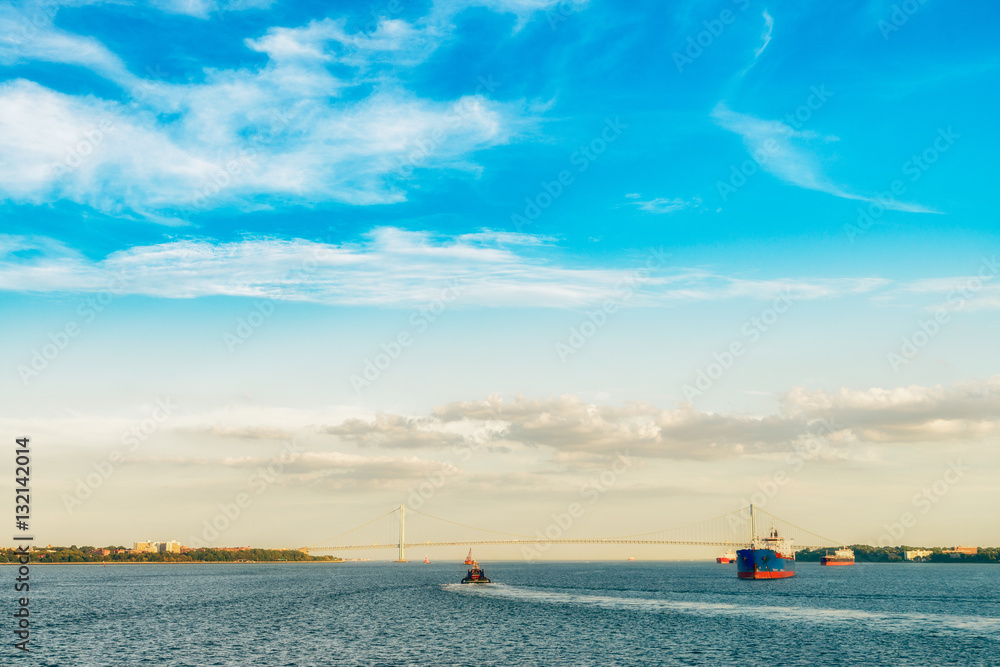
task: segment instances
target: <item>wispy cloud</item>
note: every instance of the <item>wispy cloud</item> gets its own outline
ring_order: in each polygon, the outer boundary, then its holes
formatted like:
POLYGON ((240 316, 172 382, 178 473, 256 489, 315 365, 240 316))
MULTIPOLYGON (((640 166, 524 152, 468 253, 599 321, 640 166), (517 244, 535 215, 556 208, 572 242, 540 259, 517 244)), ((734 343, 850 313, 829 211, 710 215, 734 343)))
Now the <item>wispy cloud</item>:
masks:
MULTIPOLYGON (((32 292, 100 292, 113 282, 118 293, 181 299, 219 295, 350 305, 412 306, 438 299, 443 288, 453 284, 460 293, 459 305, 554 307, 578 307, 621 297, 620 286, 637 268, 569 268, 541 258, 535 250, 552 239, 487 231, 454 237, 379 227, 358 243, 334 245, 296 239, 254 239, 229 243, 188 240, 132 247, 94 261, 57 242, 20 236, 0 236, 0 290, 32 292)), ((802 300, 876 291, 888 282, 877 278, 824 279, 818 278, 763 280, 710 274, 701 270, 677 269, 652 274, 629 304, 652 305, 727 298, 771 299, 780 292, 802 300)))
MULTIPOLYGON (((498 102, 475 80, 469 82, 468 94, 447 99, 422 97, 408 90, 400 73, 425 61, 446 38, 451 14, 432 14, 415 22, 382 18, 372 32, 351 32, 343 20, 326 19, 291 28, 275 27, 245 41, 246 49, 267 55, 266 64, 230 69, 206 69, 203 82, 175 83, 133 75, 119 57, 95 40, 45 24, 23 39, 20 30, 25 18, 10 8, 0 10, 0 26, 10 36, 0 47, 0 63, 45 61, 85 67, 120 86, 129 98, 126 102, 61 92, 27 80, 10 80, 0 86, 0 195, 16 202, 35 203, 69 200, 109 213, 171 222, 184 213, 223 206, 256 207, 258 197, 281 197, 287 203, 341 202, 362 205, 405 201, 409 185, 425 170, 477 172, 479 168, 471 159, 475 152, 512 141, 534 116, 525 102, 498 102)), ((197 16, 221 4, 198 2, 169 4, 175 10, 197 16)))
POLYGON ((628 193, 625 198, 630 199, 629 204, 633 205, 646 212, 654 214, 667 214, 676 212, 691 207, 696 207, 700 205, 702 200, 698 197, 687 200, 679 198, 673 198, 657 197, 642 201, 640 193, 628 193))
POLYGON ((94 38, 75 34, 56 27, 51 22, 52 7, 44 10, 29 3, 21 10, 10 5, 0 6, 0 32, 5 36, 0 42, 0 64, 9 65, 35 61, 73 65, 90 69, 111 80, 129 85, 137 83, 138 79, 130 73, 122 60, 94 38))
POLYGON ((878 203, 886 209, 919 213, 938 213, 919 204, 903 202, 893 199, 877 198, 850 192, 830 180, 824 172, 819 159, 813 152, 812 145, 821 142, 839 141, 837 137, 819 135, 811 131, 797 130, 780 121, 762 119, 732 111, 721 101, 712 111, 712 118, 720 127, 740 135, 748 151, 764 170, 785 182, 803 188, 822 192, 841 198, 878 203))
POLYGON ((774 24, 773 18, 765 9, 762 15, 765 22, 765 26, 761 36, 762 40, 762 44, 755 50, 754 57, 755 60, 759 58, 770 42, 774 24))
POLYGON ((970 275, 919 279, 900 286, 900 292, 909 294, 932 295, 936 297, 935 302, 927 306, 927 310, 954 310, 971 311, 1000 309, 1000 285, 999 281, 1000 269, 995 255, 991 257, 984 257, 978 273, 970 275))
POLYGON ((273 4, 275 0, 153 0, 152 4, 163 12, 185 15, 204 19, 217 12, 229 12, 256 9, 266 9, 273 4))
POLYGON ((745 75, 757 62, 761 55, 770 43, 774 24, 773 18, 765 8, 762 14, 764 21, 764 28, 761 34, 761 38, 762 42, 759 47, 755 49, 752 61, 740 72, 740 76, 745 75))
POLYGON ((457 13, 468 7, 484 7, 496 12, 514 14, 517 18, 514 30, 519 31, 538 14, 543 12, 547 15, 557 12, 559 22, 566 19, 570 14, 584 10, 589 5, 589 0, 434 0, 435 11, 445 14, 457 13))

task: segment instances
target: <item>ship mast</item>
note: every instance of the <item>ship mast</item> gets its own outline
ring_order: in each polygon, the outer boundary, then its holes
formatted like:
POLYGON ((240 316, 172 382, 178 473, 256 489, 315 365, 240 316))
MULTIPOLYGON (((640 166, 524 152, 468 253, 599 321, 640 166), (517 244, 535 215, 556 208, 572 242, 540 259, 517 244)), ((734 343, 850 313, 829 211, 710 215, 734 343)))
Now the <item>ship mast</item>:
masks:
POLYGON ((750 509, 751 533, 751 546, 753 543, 756 539, 756 526, 755 517, 754 506, 751 502, 750 509))

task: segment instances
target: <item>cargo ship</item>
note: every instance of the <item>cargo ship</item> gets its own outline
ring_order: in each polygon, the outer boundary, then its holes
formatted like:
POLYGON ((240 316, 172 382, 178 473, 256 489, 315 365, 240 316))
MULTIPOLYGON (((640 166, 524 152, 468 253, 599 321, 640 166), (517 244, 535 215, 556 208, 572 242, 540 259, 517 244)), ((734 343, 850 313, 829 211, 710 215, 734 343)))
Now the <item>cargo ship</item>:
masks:
POLYGON ((748 547, 737 551, 738 577, 742 579, 768 579, 787 578, 795 575, 795 566, 794 551, 789 540, 780 537, 773 524, 767 537, 759 539, 756 535, 756 526, 753 504, 750 508, 752 541, 748 547))
POLYGON ((732 564, 736 563, 737 557, 736 553, 733 551, 729 551, 716 558, 717 563, 722 564, 732 564))
POLYGON ((855 556, 853 550, 845 548, 843 549, 838 549, 833 555, 827 554, 821 558, 820 563, 821 565, 830 566, 838 566, 855 565, 855 556))

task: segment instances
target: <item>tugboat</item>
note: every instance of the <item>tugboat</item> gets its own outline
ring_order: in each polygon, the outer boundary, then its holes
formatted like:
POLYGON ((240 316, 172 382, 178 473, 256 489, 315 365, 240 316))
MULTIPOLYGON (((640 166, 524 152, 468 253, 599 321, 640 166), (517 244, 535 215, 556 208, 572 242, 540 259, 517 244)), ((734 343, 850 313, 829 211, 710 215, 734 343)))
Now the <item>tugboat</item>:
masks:
POLYGON ((737 559, 737 554, 733 551, 729 551, 716 558, 717 563, 722 564, 735 564, 737 559))
POLYGON ((486 577, 484 572, 481 568, 477 561, 471 559, 471 548, 467 562, 471 560, 471 568, 461 582, 463 584, 485 584, 492 583, 491 580, 486 577))
POLYGON ((751 529, 752 541, 747 548, 738 550, 737 555, 738 577, 742 579, 772 579, 793 577, 795 573, 794 551, 789 541, 779 536, 776 528, 772 525, 769 536, 762 539, 756 536, 754 509, 751 504, 751 529))
POLYGON ((425 558, 423 562, 425 564, 430 564, 430 563, 429 559, 427 555, 425 555, 425 558))

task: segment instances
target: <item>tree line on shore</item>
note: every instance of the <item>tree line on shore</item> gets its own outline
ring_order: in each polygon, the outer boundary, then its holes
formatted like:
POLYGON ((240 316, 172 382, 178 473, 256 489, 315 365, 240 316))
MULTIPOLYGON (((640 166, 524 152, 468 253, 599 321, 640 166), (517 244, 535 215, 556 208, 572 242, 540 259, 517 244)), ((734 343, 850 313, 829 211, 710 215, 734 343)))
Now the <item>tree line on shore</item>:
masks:
MULTIPOLYGON (((53 547, 33 550, 31 556, 32 562, 51 563, 122 562, 134 563, 235 562, 247 561, 262 562, 337 562, 343 559, 331 556, 312 556, 299 550, 250 548, 242 549, 202 548, 180 553, 132 553, 124 546, 108 546, 102 548, 112 552, 108 554, 98 553, 98 547, 73 545, 69 547, 53 547)), ((924 559, 931 562, 952 563, 1000 563, 1000 547, 979 548, 977 555, 955 554, 947 548, 902 546, 884 547, 857 544, 847 547, 854 551, 856 562, 905 562, 904 551, 919 549, 932 552, 924 559)), ((832 548, 803 549, 796 552, 796 560, 803 562, 818 562, 824 555, 834 552, 832 548)), ((16 549, 0 549, 0 563, 18 563, 16 549)))
MULTIPOLYGON (((111 554, 102 554, 94 546, 80 546, 73 545, 69 547, 53 547, 32 550, 31 555, 32 562, 49 563, 122 562, 138 563, 177 562, 235 562, 244 561, 267 562, 295 561, 306 562, 323 561, 332 562, 342 560, 332 556, 312 556, 299 550, 285 549, 266 549, 254 548, 237 550, 205 548, 195 549, 182 553, 132 553, 123 546, 113 546, 103 547, 111 554)), ((0 563, 8 562, 13 563, 17 562, 16 549, 0 549, 0 563)))
MULTIPOLYGON (((993 547, 979 548, 977 554, 954 554, 950 549, 941 547, 916 547, 912 546, 882 547, 858 544, 849 546, 854 552, 856 562, 905 562, 904 551, 923 550, 932 552, 925 559, 931 562, 954 563, 986 562, 991 563, 1000 562, 1000 547, 993 547)), ((796 552, 795 560, 805 562, 817 562, 826 554, 833 553, 834 549, 820 548, 818 549, 804 549, 796 552)))

